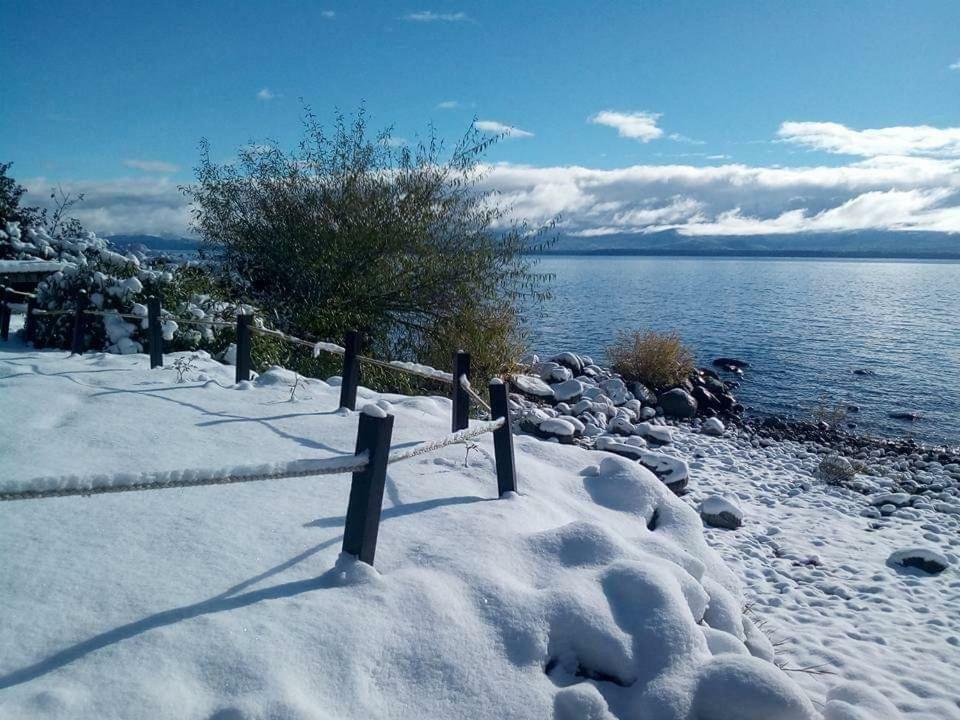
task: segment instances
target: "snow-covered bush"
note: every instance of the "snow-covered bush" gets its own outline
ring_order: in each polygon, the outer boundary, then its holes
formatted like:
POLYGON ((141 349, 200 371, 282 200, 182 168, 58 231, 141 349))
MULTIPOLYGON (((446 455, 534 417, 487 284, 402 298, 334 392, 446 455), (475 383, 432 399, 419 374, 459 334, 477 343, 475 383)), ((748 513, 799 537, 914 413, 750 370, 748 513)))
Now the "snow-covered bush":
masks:
MULTIPOLYGON (((178 265, 117 252, 108 241, 86 231, 53 237, 41 226, 23 228, 17 223, 9 223, 0 234, 0 257, 25 260, 32 259, 59 260, 65 265, 39 284, 36 293, 36 308, 47 311, 74 310, 82 292, 87 296, 89 309, 117 314, 91 317, 86 326, 85 344, 87 348, 122 354, 142 352, 146 345, 147 317, 147 299, 152 295, 160 298, 163 309, 163 336, 168 350, 203 349, 213 352, 222 352, 234 338, 232 330, 176 322, 177 318, 233 322, 239 305, 221 300, 207 291, 213 288, 202 270, 190 265, 178 265), (123 318, 119 315, 132 315, 142 319, 123 318)), ((74 317, 66 315, 37 317, 35 340, 36 346, 70 347, 74 317)))

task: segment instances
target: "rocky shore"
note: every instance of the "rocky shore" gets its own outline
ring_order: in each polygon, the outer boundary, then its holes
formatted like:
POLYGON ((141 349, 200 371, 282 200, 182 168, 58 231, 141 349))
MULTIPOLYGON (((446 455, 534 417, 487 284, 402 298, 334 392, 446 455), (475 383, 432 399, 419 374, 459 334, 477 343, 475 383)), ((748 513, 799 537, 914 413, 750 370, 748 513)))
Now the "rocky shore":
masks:
POLYGON ((928 447, 910 438, 886 439, 857 434, 843 425, 772 417, 744 416, 744 408, 733 395, 749 363, 733 358, 716 358, 712 368, 698 368, 676 386, 654 388, 626 379, 586 356, 565 352, 545 359, 533 354, 523 359, 523 371, 512 376, 510 382, 512 407, 520 429, 547 440, 578 445, 630 457, 650 469, 677 494, 685 492, 691 477, 687 460, 668 450, 679 426, 705 435, 724 436, 738 444, 760 449, 780 444, 811 466, 811 475, 824 482, 844 486, 867 497, 866 517, 880 517, 920 506, 960 514, 960 449, 928 447))

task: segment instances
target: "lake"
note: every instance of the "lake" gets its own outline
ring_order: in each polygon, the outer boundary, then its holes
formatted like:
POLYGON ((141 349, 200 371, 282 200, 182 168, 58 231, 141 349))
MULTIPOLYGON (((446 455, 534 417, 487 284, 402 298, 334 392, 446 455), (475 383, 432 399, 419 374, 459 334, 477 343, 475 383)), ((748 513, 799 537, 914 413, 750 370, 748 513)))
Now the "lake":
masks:
POLYGON ((819 399, 860 405, 860 412, 849 416, 860 432, 889 436, 911 436, 928 443, 960 445, 960 262, 605 256, 545 256, 537 269, 553 274, 552 299, 526 317, 532 333, 532 348, 544 355, 567 350, 591 355, 601 363, 605 348, 620 329, 677 329, 705 366, 720 354, 744 359, 751 364, 736 395, 749 411, 808 418, 819 399), (892 420, 890 411, 920 411, 924 418, 915 422, 892 420), (856 369, 873 370, 876 376, 854 375, 856 369))

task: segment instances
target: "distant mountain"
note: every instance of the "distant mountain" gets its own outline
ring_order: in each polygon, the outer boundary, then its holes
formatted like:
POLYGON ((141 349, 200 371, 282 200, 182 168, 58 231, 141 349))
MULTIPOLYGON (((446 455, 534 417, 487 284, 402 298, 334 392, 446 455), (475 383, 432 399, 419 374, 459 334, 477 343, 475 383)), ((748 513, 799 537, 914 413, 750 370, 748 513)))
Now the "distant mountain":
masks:
POLYGON ((189 253, 197 251, 201 245, 198 240, 184 237, 170 238, 148 235, 113 235, 106 238, 119 248, 127 250, 140 250, 147 249, 156 253, 189 253))
POLYGON ((592 237, 561 236, 548 253, 585 254, 692 255, 747 255, 903 258, 941 258, 960 259, 960 234, 920 232, 879 232, 875 231, 816 234, 729 236, 683 236, 673 230, 649 234, 623 234, 592 237))

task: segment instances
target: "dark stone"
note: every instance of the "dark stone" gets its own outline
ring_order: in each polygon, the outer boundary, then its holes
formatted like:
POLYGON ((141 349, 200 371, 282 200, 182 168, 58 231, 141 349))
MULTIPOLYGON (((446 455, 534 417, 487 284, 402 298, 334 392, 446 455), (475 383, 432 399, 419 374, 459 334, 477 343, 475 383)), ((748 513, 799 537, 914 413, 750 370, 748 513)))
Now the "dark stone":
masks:
POLYGON ((653 406, 657 405, 657 398, 656 394, 640 382, 634 381, 625 383, 629 392, 644 405, 653 406))
POLYGON ((708 409, 720 410, 723 404, 715 395, 701 385, 694 388, 692 395, 697 402, 698 409, 701 411, 708 409))
POLYGON ((571 370, 574 377, 582 374, 584 368, 584 364, 579 356, 573 353, 567 352, 563 352, 549 359, 571 370))
POLYGON ((921 413, 914 411, 896 411, 889 413, 889 417, 893 419, 911 421, 916 421, 921 419, 922 417, 921 413))
POLYGON ((728 368, 741 369, 750 366, 748 362, 734 358, 723 357, 719 357, 713 360, 713 365, 719 367, 726 369, 728 368))
POLYGON ((862 369, 857 369, 853 370, 853 374, 860 376, 875 377, 878 375, 875 371, 868 369, 864 369, 860 368, 862 369))
POLYGON ((687 392, 680 388, 675 388, 664 393, 659 396, 659 405, 663 410, 664 414, 669 417, 686 418, 691 418, 696 416, 698 406, 696 400, 687 392))

